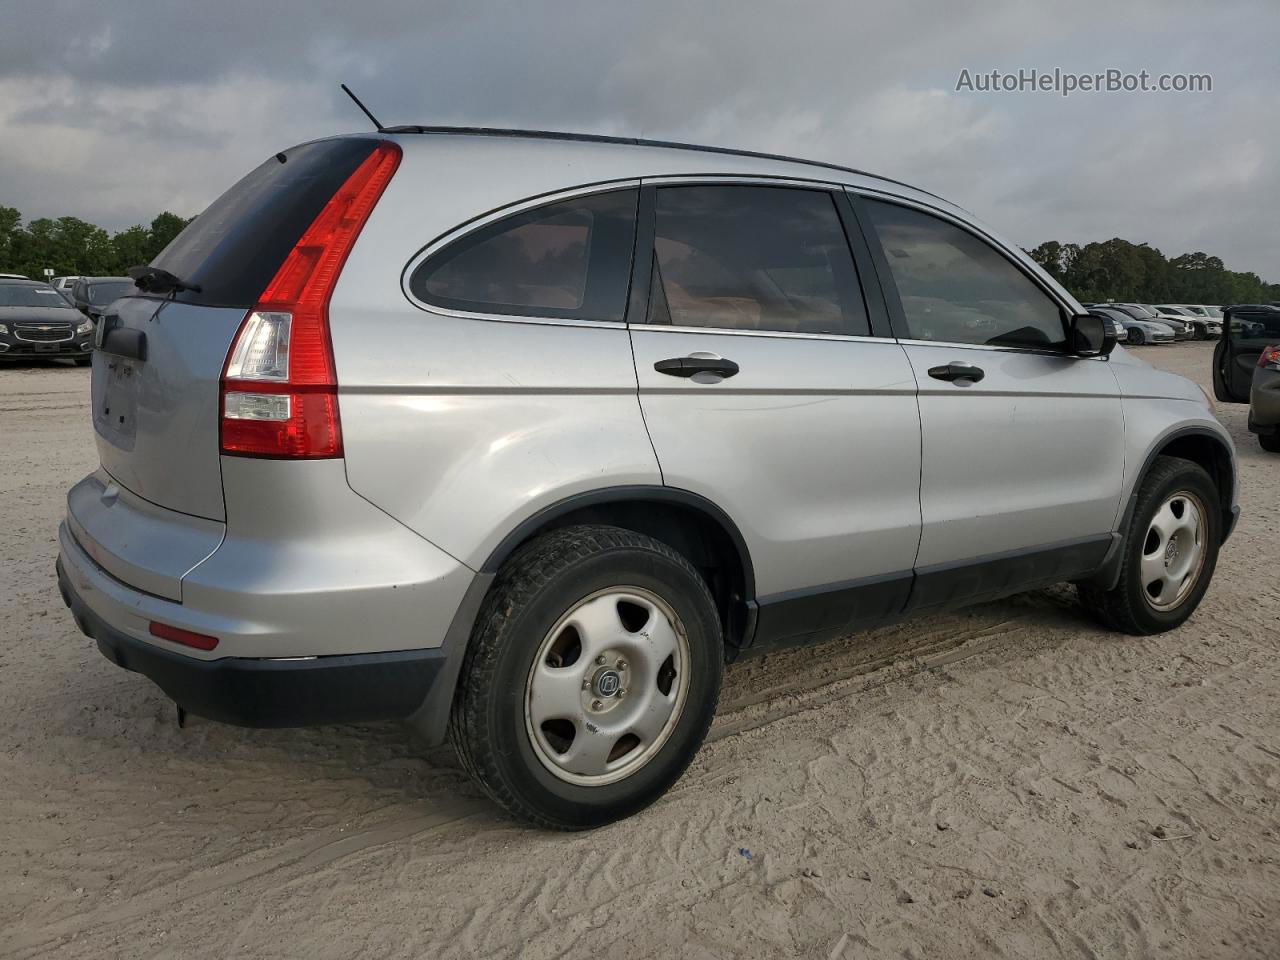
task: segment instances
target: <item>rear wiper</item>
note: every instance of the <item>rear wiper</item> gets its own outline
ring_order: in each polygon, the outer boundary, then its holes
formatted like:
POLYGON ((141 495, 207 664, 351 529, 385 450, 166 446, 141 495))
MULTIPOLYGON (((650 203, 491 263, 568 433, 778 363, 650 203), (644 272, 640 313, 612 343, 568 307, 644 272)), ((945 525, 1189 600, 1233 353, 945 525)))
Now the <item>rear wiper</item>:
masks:
POLYGON ((199 293, 203 290, 200 285, 187 282, 163 269, 151 266, 134 266, 125 271, 134 281, 135 286, 144 292, 161 294, 188 291, 199 293))

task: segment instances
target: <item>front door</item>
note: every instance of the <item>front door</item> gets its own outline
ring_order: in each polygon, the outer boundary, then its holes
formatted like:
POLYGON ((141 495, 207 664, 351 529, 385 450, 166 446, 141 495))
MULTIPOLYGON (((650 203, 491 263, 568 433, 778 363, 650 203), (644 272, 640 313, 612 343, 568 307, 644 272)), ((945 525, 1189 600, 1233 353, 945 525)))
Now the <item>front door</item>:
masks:
POLYGON ((1222 339, 1215 349, 1214 381, 1217 398, 1224 402, 1248 403, 1255 369, 1262 351, 1266 348, 1280 343, 1280 309, 1261 306, 1230 308, 1224 321, 1222 339))
POLYGON ((838 635, 854 625, 898 614, 906 601, 919 534, 919 422, 912 371, 902 348, 890 338, 875 337, 846 232, 845 198, 837 192, 777 185, 684 184, 652 186, 642 210, 641 242, 646 245, 637 258, 648 291, 640 322, 630 325, 638 377, 640 402, 666 484, 698 493, 717 503, 737 523, 751 551, 760 608, 757 641, 779 642, 838 635))
POLYGON ((1068 579, 1097 567, 1111 542, 1122 485, 1125 426, 1117 382, 1104 359, 1080 359, 1066 352, 1065 310, 1030 275, 984 238, 956 222, 912 206, 865 198, 858 206, 880 246, 876 258, 885 273, 891 312, 917 381, 922 425, 921 534, 912 607, 928 607, 1008 593, 1031 584, 1068 579))

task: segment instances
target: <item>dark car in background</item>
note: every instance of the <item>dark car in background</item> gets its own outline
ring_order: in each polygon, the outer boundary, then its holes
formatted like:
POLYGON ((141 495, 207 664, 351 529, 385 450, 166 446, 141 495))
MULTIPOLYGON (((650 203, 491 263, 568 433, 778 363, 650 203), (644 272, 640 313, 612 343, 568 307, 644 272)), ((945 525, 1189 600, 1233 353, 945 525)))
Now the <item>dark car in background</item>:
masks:
POLYGON ((1214 387, 1218 399, 1225 402, 1250 403, 1249 430, 1257 435, 1264 450, 1280 453, 1280 308, 1269 305, 1243 305, 1229 308, 1226 312, 1222 339, 1214 350, 1214 387))
POLYGON ((71 298, 76 308, 96 322, 102 315, 110 304, 121 297, 136 292, 133 280, 128 277, 80 277, 73 283, 71 290, 71 298))
POLYGON ((67 302, 59 292, 46 283, 22 279, 4 278, 0 280, 0 360, 72 357, 80 364, 88 365, 93 347, 94 325, 67 302))

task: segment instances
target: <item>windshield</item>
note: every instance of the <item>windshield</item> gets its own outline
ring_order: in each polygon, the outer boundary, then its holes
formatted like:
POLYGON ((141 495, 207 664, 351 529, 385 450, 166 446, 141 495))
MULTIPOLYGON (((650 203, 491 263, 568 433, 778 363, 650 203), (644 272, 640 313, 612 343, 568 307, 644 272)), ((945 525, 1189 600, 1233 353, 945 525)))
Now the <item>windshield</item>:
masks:
POLYGON ((106 305, 121 297, 126 295, 135 289, 132 280, 113 281, 88 284, 88 293, 89 303, 96 306, 106 305))
POLYGON ((68 306, 63 297, 51 287, 20 284, 0 284, 0 307, 42 307, 63 308, 68 306))
POLYGON ((1223 319, 1223 312, 1221 308, 1217 307, 1205 307, 1204 310, 1208 316, 1217 319, 1223 319))

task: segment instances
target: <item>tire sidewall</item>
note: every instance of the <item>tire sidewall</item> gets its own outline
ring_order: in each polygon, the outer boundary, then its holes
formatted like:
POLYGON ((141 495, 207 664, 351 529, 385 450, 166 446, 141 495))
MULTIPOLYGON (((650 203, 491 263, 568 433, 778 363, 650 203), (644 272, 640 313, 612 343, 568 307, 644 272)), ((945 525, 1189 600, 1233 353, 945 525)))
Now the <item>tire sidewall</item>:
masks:
POLYGON ((683 772, 704 738, 717 702, 723 664, 718 618, 703 585, 687 570, 661 554, 636 547, 620 547, 587 556, 563 570, 530 601, 502 624, 502 639, 492 675, 493 688, 484 711, 498 749, 493 759, 501 777, 541 810, 570 826, 586 826, 618 819, 643 808, 667 790, 683 772), (562 780, 545 767, 530 742, 525 720, 525 697, 529 673, 545 636, 567 610, 586 597, 612 587, 640 587, 656 594, 669 604, 685 628, 689 649, 689 686, 679 720, 661 749, 632 775, 602 786, 580 786, 562 780))

